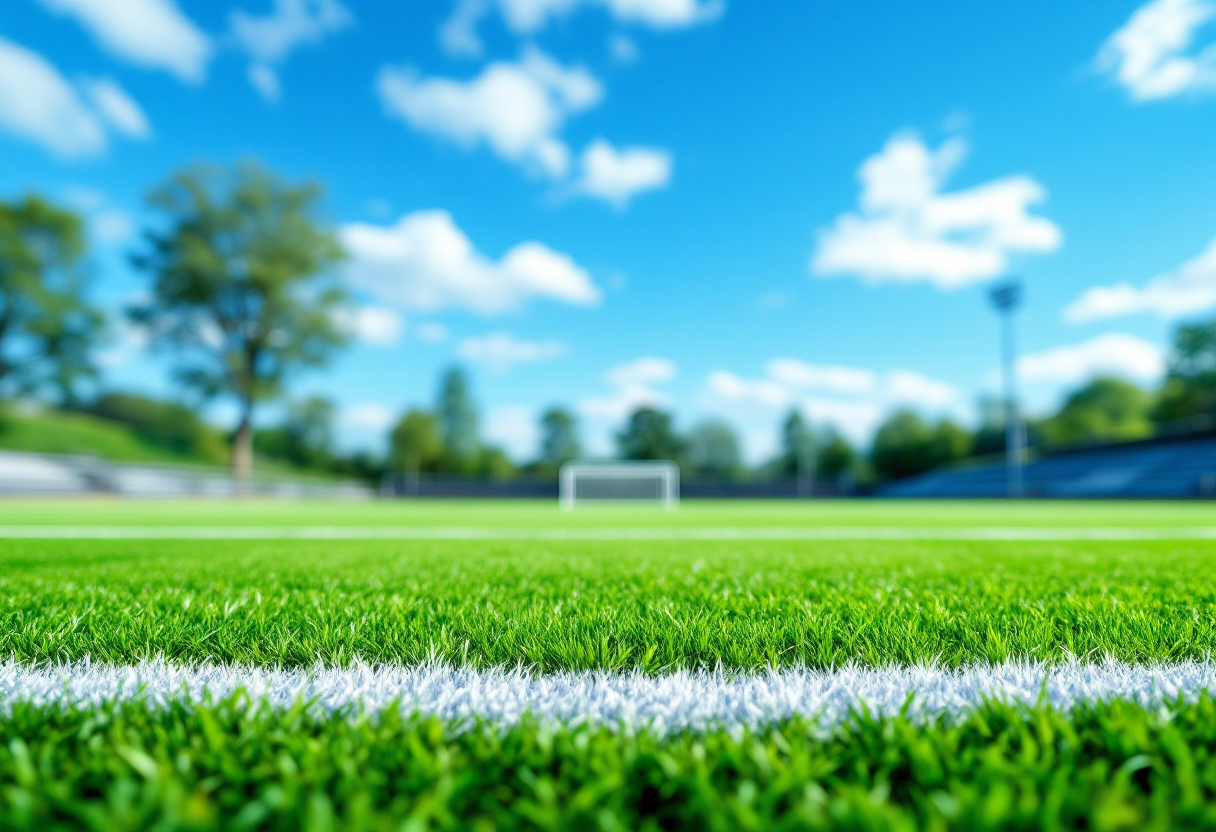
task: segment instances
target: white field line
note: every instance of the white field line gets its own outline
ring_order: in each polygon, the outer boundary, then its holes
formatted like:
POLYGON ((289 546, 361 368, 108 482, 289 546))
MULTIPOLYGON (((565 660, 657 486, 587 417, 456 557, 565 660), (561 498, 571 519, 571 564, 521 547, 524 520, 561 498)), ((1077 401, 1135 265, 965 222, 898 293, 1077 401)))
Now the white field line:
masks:
POLYGON ((0 663, 0 715, 15 702, 94 704, 117 699, 145 699, 155 706, 171 700, 199 701, 225 697, 240 689, 281 709, 303 698, 328 711, 354 705, 372 713, 399 703, 404 709, 455 721, 476 717, 501 725, 515 725, 527 714, 546 722, 603 724, 633 728, 646 726, 659 731, 762 725, 794 715, 806 716, 827 727, 839 724, 855 708, 865 706, 874 715, 896 714, 914 696, 908 712, 916 719, 958 716, 989 698, 1032 704, 1043 698, 1063 709, 1085 701, 1122 698, 1150 707, 1204 690, 1216 691, 1216 660, 1147 665, 1108 662, 1092 664, 1075 661, 1053 666, 1026 661, 974 666, 957 670, 926 667, 873 668, 849 667, 832 670, 787 669, 735 675, 719 671, 678 672, 659 676, 595 671, 532 674, 522 670, 458 668, 436 664, 411 667, 389 666, 295 670, 215 665, 179 666, 160 661, 123 666, 87 663, 33 666, 16 662, 0 663))
POLYGON ((1216 526, 1142 527, 709 527, 668 528, 622 527, 563 528, 424 526, 138 526, 109 525, 0 525, 0 539, 69 539, 266 540, 452 540, 635 541, 723 540, 754 541, 844 540, 945 541, 1092 541, 1216 540, 1216 526))

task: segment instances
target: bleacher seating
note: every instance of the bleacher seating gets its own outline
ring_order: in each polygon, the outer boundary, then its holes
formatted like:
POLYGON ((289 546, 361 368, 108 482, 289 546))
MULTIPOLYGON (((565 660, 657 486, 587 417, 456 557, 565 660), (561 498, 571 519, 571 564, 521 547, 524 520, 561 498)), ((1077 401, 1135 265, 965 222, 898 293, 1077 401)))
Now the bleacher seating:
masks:
MULTIPOLYGON (((1024 470, 1025 495, 1031 497, 1079 498, 1183 498, 1216 497, 1216 436, 1207 435, 1184 439, 1155 440, 1081 449, 1042 456, 1028 463, 1024 470)), ((885 486, 878 491, 882 497, 1004 497, 1007 493, 1007 470, 1003 461, 939 469, 885 486)))
POLYGON ((127 497, 229 497, 247 495, 279 497, 364 498, 373 496, 373 491, 363 484, 260 476, 249 482, 236 481, 226 470, 182 466, 110 463, 92 457, 0 451, 0 496, 58 496, 100 494, 127 497))

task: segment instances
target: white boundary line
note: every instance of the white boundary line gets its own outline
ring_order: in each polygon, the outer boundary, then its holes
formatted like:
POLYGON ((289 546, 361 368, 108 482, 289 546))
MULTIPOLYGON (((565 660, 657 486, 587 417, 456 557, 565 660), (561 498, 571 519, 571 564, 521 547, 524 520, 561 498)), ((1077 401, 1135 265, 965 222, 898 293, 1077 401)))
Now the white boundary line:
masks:
POLYGON ((543 721, 571 724, 590 723, 634 727, 647 726, 660 731, 763 725, 798 714, 828 726, 839 724, 853 709, 864 705, 874 715, 892 715, 907 707, 911 716, 920 720, 962 714, 990 698, 1032 704, 1043 698, 1064 709, 1082 702, 1116 698, 1133 700, 1149 708, 1216 688, 1216 662, 1209 660, 1152 665, 1070 662, 1054 666, 1026 661, 952 669, 924 667, 865 668, 852 666, 833 670, 787 669, 733 676, 721 671, 678 672, 657 676, 596 671, 534 675, 522 670, 457 668, 436 664, 411 667, 358 665, 348 668, 288 670, 220 665, 177 666, 160 660, 125 666, 88 663, 34 666, 14 662, 0 663, 0 715, 14 702, 95 704, 113 700, 143 699, 157 706, 172 700, 198 701, 225 697, 241 689, 282 709, 304 697, 327 711, 354 705, 372 712, 400 703, 403 709, 455 721, 475 717, 504 725, 515 725, 528 714, 543 721))
POLYGON ((428 540, 659 541, 699 540, 778 541, 819 540, 1071 541, 1075 540, 1152 541, 1216 540, 1216 526, 1174 527, 735 527, 569 528, 376 526, 181 526, 57 525, 0 525, 0 539, 231 540, 428 540))

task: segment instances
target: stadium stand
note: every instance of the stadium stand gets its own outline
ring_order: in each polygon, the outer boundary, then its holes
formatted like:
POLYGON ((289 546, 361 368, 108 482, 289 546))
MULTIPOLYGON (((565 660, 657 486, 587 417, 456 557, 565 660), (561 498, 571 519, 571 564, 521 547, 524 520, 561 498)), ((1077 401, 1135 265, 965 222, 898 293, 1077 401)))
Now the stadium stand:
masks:
MULTIPOLYGON (((1024 471, 1026 496, 1053 498, 1187 498, 1216 497, 1216 434, 1208 434, 1184 438, 1153 439, 1136 442, 1074 449, 1041 456, 1027 463, 1024 471)), ((887 485, 878 490, 879 496, 914 498, 1005 497, 1007 486, 1005 463, 1001 461, 938 469, 925 474, 887 485)))
POLYGON ((109 463, 93 457, 0 451, 0 495, 17 496, 37 496, 105 494, 123 497, 220 497, 243 496, 351 498, 369 498, 374 492, 366 486, 357 483, 312 481, 259 477, 250 482, 238 482, 224 470, 157 465, 109 463))

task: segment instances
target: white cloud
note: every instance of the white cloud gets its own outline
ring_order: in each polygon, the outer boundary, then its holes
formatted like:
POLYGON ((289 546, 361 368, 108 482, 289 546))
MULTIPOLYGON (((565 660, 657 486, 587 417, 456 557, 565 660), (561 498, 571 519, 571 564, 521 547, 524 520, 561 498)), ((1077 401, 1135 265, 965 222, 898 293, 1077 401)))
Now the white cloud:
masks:
POLYGON ((898 369, 880 375, 870 370, 836 365, 816 365, 790 358, 768 361, 764 377, 746 378, 725 370, 711 372, 705 381, 705 391, 718 403, 738 408, 743 416, 754 416, 758 410, 767 414, 797 408, 814 421, 833 425, 855 441, 866 441, 886 412, 898 407, 912 407, 937 413, 948 412, 957 415, 962 397, 954 386, 908 370, 898 369))
POLYGON ((440 44, 447 53, 454 56, 469 57, 479 57, 483 50, 482 42, 476 31, 476 27, 488 10, 487 0, 457 0, 451 15, 441 27, 439 36, 440 44))
POLYGON ((664 358, 648 356, 611 368, 604 377, 608 383, 616 387, 631 387, 655 384, 669 381, 675 377, 677 368, 674 362, 664 358))
POLYGON ((247 76, 250 83, 267 102, 277 102, 281 96, 281 83, 277 72, 264 64, 251 64, 248 69, 247 76))
POLYGON ((90 217, 90 229, 97 242, 103 245, 114 245, 130 239, 135 233, 135 224, 127 214, 122 210, 110 208, 99 212, 90 217))
POLYGON ((151 129, 145 113, 128 93, 116 82, 107 78, 82 80, 82 86, 91 99, 96 110, 112 129, 126 136, 137 139, 148 139, 151 134, 151 129))
POLYGON ((39 54, 0 37, 0 129, 40 145, 59 157, 72 158, 99 155, 106 149, 106 134, 100 122, 87 107, 75 90, 51 63, 39 54))
POLYGON ((395 420, 392 412, 380 403, 366 402, 353 405, 343 409, 340 414, 339 420, 344 427, 358 430, 378 433, 386 431, 392 426, 395 420))
POLYGON ((122 59, 141 66, 168 71, 184 81, 197 83, 203 80, 212 49, 210 41, 178 7, 173 0, 41 0, 42 4, 54 12, 73 17, 93 35, 107 51, 122 59))
POLYGON ((722 12, 725 4, 719 0, 598 0, 498 0, 499 7, 509 27, 517 33, 528 34, 544 28, 552 20, 567 16, 582 8, 600 8, 608 12, 617 22, 638 24, 657 29, 681 28, 716 19, 722 12))
POLYGON ((671 154, 665 150, 633 146, 618 150, 604 139, 597 139, 584 150, 579 159, 580 176, 573 188, 578 193, 607 201, 619 209, 623 209, 634 196, 644 191, 664 188, 670 183, 673 165, 671 154))
POLYGON ((489 443, 502 447, 508 456, 516 460, 525 460, 535 455, 539 439, 539 431, 535 414, 530 408, 518 405, 509 405, 490 409, 486 414, 484 421, 484 434, 489 443))
POLYGON ((609 39, 608 46, 611 56, 617 63, 626 64, 635 62, 640 57, 640 51, 634 40, 622 35, 615 35, 609 39))
POLYGON ((337 324, 359 340, 374 346, 387 347, 397 345, 404 329, 404 323, 400 315, 394 310, 382 307, 368 306, 340 308, 335 317, 337 324))
POLYGON ((793 388, 800 388, 826 390, 841 393, 866 393, 876 388, 876 374, 869 370, 837 365, 816 365, 792 358, 779 358, 768 362, 766 369, 768 376, 777 382, 793 388))
POLYGON ((569 257, 533 240, 516 245, 496 262, 479 252, 446 211, 434 210, 404 215, 391 227, 356 222, 342 227, 341 236, 351 258, 347 270, 353 284, 378 296, 381 300, 409 309, 431 311, 446 308, 462 308, 489 315, 516 309, 532 298, 545 298, 582 306, 595 306, 602 296, 587 272, 569 257))
POLYGON ((1142 288, 1126 283, 1090 288, 1064 310, 1064 317, 1068 322, 1077 323, 1147 312, 1154 313, 1163 318, 1174 318, 1191 313, 1203 311, 1216 305, 1216 238, 1206 250, 1174 270, 1152 278, 1142 288))
POLYGON ((1097 375, 1113 375, 1139 381, 1156 381, 1165 373, 1166 351, 1164 347, 1129 334, 1107 333, 1078 344, 1064 346, 1022 356, 1017 363, 1018 379, 1028 383, 1045 383, 1072 386, 1080 384, 1097 375))
POLYGON ((417 327, 418 338, 423 341, 429 343, 438 343, 444 341, 449 337, 449 333, 446 327, 437 322, 424 322, 417 327))
POLYGON ((949 141, 932 152, 911 132, 894 135, 880 153, 867 159, 858 171, 862 186, 859 212, 840 215, 830 228, 819 229, 817 249, 810 270, 818 276, 855 275, 867 282, 929 282, 947 290, 994 278, 1007 270, 1011 255, 1022 253, 1045 253, 1057 250, 1063 237, 1058 227, 1047 219, 1029 214, 1029 208, 1047 197, 1044 188, 1032 179, 1020 176, 1005 177, 966 189, 943 193, 941 189, 968 151, 961 138, 949 141))
POLYGON ((352 26, 355 20, 349 10, 337 0, 275 0, 273 11, 267 15, 254 15, 238 10, 231 14, 231 25, 235 38, 254 60, 249 72, 250 81, 267 100, 276 101, 280 94, 280 83, 273 67, 283 61, 293 50, 302 45, 317 44, 330 35, 352 26))
POLYGON ((548 360, 561 356, 565 351, 565 344, 555 340, 539 341, 530 341, 519 339, 505 332, 494 332, 484 336, 468 337, 461 341, 457 349, 458 355, 470 361, 484 365, 494 372, 504 372, 517 364, 532 363, 548 360))
POLYGON ((638 408, 644 406, 660 407, 666 405, 669 400, 667 395, 654 389, 654 385, 667 382, 674 378, 678 367, 671 361, 662 357, 647 356, 612 368, 605 375, 605 380, 613 389, 612 395, 586 398, 579 402, 578 408, 586 417, 615 423, 622 421, 638 408))
POLYGON ((833 426, 855 444, 862 444, 869 441, 881 423, 887 409, 883 404, 871 401, 845 401, 812 397, 801 402, 800 408, 805 417, 817 424, 825 424, 833 426))
POLYGON ((106 194, 96 189, 80 186, 72 186, 64 190, 64 200, 78 211, 87 215, 90 232, 96 243, 103 245, 114 245, 125 241, 135 234, 135 223, 125 211, 111 206, 106 194))
POLYGON ((758 404, 765 407, 775 409, 789 406, 792 399, 790 391, 782 383, 769 379, 747 379, 728 371, 720 370, 710 373, 706 381, 706 388, 715 397, 729 401, 758 404))
POLYGON ((418 130, 472 148, 484 144, 500 157, 553 178, 564 177, 570 166, 570 148, 557 136, 569 116, 594 106, 603 97, 601 84, 582 68, 566 68, 537 49, 528 48, 518 63, 494 62, 485 67, 479 76, 467 81, 444 78, 422 78, 413 68, 382 67, 376 85, 385 108, 418 130))
POLYGON ((953 386, 907 370, 896 370, 887 374, 885 381, 885 394, 889 401, 934 410, 945 408, 958 401, 960 395, 958 390, 953 386))
POLYGON ((1096 64, 1101 70, 1111 73, 1135 101, 1157 100, 1188 93, 1210 92, 1216 89, 1216 44, 1211 43, 1196 49, 1192 48, 1196 35, 1203 26, 1216 18, 1216 0, 1153 0, 1138 9, 1124 26, 1111 35, 1100 51, 1096 64))
POLYGON ((105 347, 97 352, 96 359, 99 365, 104 368, 114 368, 127 364, 139 352, 147 348, 150 339, 148 329, 130 323, 125 316, 117 313, 114 317, 109 340, 105 347))

